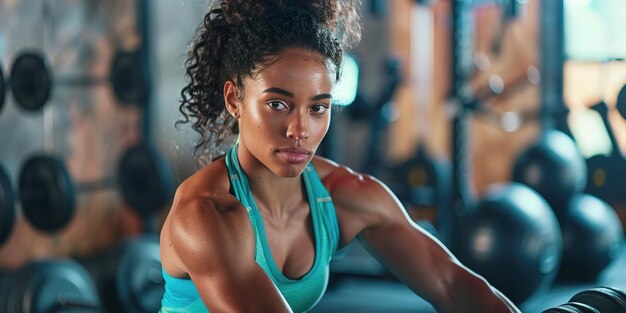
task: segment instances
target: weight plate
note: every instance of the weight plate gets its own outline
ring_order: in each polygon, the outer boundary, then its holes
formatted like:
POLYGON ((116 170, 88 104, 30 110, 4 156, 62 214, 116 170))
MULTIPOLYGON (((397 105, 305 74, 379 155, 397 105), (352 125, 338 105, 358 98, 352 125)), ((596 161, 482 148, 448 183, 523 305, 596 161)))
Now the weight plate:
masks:
POLYGON ((161 305, 161 300, 164 293, 164 281, 162 275, 158 240, 153 237, 140 237, 142 238, 125 243, 122 252, 121 258, 118 265, 117 278, 117 285, 118 295, 123 307, 130 313, 140 313, 157 312, 161 305))
POLYGON ((569 302, 568 304, 569 306, 577 308, 581 313, 602 313, 597 310, 597 309, 586 304, 575 302, 569 302))
POLYGON ((123 104, 131 104, 140 106, 144 105, 144 101, 145 83, 142 62, 139 52, 117 52, 112 63, 110 78, 113 90, 118 100, 123 104))
POLYGON ((12 66, 10 79, 13 96, 19 106, 28 111, 36 111, 42 108, 49 99, 51 92, 51 85, 52 83, 50 74, 45 62, 43 55, 37 52, 25 52, 18 56, 12 66))
POLYGON ((572 307, 566 304, 564 304, 554 308, 551 308, 542 312, 543 313, 581 313, 576 307, 572 307))
POLYGON ((576 302, 586 304, 597 309, 599 311, 603 313, 621 313, 626 312, 626 295, 621 291, 615 288, 607 287, 598 287, 583 291, 582 291, 574 295, 570 300, 572 302, 576 302))
POLYGON ((140 144, 131 148, 126 151, 121 160, 119 168, 119 183, 123 197, 134 210, 142 216, 148 216, 152 215, 160 210, 172 199, 174 187, 173 176, 168 163, 165 159, 157 150, 150 146, 144 144, 140 144))
POLYGON ((14 277, 26 283, 20 285, 24 288, 19 290, 20 296, 15 307, 17 313, 28 312, 36 313, 55 312, 73 312, 78 309, 93 312, 99 309, 100 303, 94 282, 85 269, 76 262, 67 260, 41 260, 28 264, 14 277))
POLYGON ((35 155, 26 161, 22 167, 19 174, 19 196, 22 206, 23 213, 27 219, 32 225, 40 230, 51 233, 56 231, 66 226, 73 216, 75 207, 75 191, 68 172, 62 162, 53 156, 43 155, 35 155))

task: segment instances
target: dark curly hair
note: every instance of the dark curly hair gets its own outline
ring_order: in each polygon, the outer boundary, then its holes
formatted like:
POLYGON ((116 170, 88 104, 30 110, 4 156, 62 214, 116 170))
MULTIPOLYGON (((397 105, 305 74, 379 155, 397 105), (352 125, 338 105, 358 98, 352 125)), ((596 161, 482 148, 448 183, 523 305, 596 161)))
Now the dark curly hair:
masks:
POLYGON ((182 100, 179 109, 184 117, 175 124, 192 123, 192 128, 202 137, 195 145, 194 154, 199 161, 206 164, 223 153, 232 145, 236 130, 236 120, 226 112, 223 96, 223 86, 226 81, 233 80, 242 96, 244 79, 253 76, 272 64, 276 56, 284 49, 290 47, 302 48, 318 53, 334 65, 336 78, 339 79, 343 51, 360 40, 360 22, 357 10, 358 0, 223 0, 215 3, 213 8, 205 15, 204 20, 197 30, 185 63, 188 84, 181 91, 182 100))

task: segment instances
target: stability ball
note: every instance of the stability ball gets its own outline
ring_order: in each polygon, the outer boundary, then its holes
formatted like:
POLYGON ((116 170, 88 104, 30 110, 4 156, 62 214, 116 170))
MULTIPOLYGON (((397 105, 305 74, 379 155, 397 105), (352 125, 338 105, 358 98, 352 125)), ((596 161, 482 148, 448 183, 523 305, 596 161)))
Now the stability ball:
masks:
POLYGON ((580 193, 572 197, 564 212, 557 212, 561 224, 563 239, 563 258, 559 277, 564 279, 591 281, 595 280, 600 273, 618 257, 624 245, 623 228, 615 211, 604 201, 592 195, 580 193))
POLYGON ((547 130, 542 134, 537 142, 521 153, 514 165, 513 174, 513 181, 519 182, 529 186, 538 192, 549 203, 551 207, 557 210, 565 206, 571 197, 585 188, 587 180, 587 170, 585 161, 573 140, 563 132, 556 130, 547 130))
POLYGON ((551 286, 558 271, 562 250, 561 232, 555 215, 546 201, 536 192, 527 186, 517 183, 492 186, 488 191, 485 198, 477 204, 472 212, 456 219, 453 235, 453 251, 462 263, 485 278, 514 302, 519 304, 533 295, 551 286))

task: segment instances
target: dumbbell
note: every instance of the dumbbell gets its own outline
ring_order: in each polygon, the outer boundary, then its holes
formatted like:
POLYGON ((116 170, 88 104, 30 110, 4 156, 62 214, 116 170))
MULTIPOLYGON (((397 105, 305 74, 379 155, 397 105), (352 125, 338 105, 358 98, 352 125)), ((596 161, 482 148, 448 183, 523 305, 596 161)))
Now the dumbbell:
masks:
POLYGON ((158 237, 151 235, 144 235, 137 238, 126 240, 112 250, 102 254, 79 260, 95 278, 105 311, 110 312, 140 313, 155 312, 159 311, 164 290, 164 281, 162 276, 160 258, 158 237))
MULTIPOLYGON (((10 76, 6 81, 3 77, 0 84, 10 86, 14 98, 19 106, 28 111, 36 111, 42 108, 49 99, 52 92, 53 87, 87 87, 110 83, 117 98, 123 104, 130 104, 143 105, 144 91, 144 74, 140 54, 135 51, 130 52, 119 51, 115 54, 108 77, 94 77, 86 76, 60 77, 54 76, 49 67, 42 52, 33 50, 23 52, 17 56, 10 70, 10 76)), ((0 96, 0 108, 3 102, 5 88, 0 88, 2 90, 0 96)))
POLYGON ((119 162, 117 178, 106 178, 99 181, 75 184, 72 180, 62 161, 52 155, 40 154, 32 156, 24 162, 19 172, 18 193, 24 214, 28 221, 37 228, 48 233, 54 232, 65 226, 70 221, 74 214, 76 195, 81 193, 119 188, 123 197, 133 210, 143 217, 149 217, 160 210, 173 196, 174 185, 172 173, 166 160, 155 148, 146 144, 140 144, 127 150, 119 162))
POLYGON ((575 302, 589 305, 602 313, 622 313, 626 312, 626 293, 616 288, 607 286, 600 286, 588 290, 582 291, 574 295, 570 300, 570 302, 575 302))
POLYGON ((3 166, 0 163, 0 245, 2 245, 8 238, 13 228, 15 217, 15 210, 13 190, 10 181, 9 177, 3 166))
POLYGON ((0 312, 15 313, 58 313, 81 312, 100 312, 100 300, 93 280, 87 271, 79 264, 70 260, 50 259, 31 262, 14 272, 8 272, 0 273, 0 312))
POLYGON ((573 303, 569 303, 563 304, 557 307, 553 308, 543 311, 543 313, 601 313, 603 312, 585 304, 577 303, 573 303))
POLYGON ((626 294, 617 288, 605 286, 601 286, 579 292, 572 297, 569 302, 554 308, 547 309, 542 313, 558 313, 562 312, 571 313, 622 313, 626 312, 626 294))

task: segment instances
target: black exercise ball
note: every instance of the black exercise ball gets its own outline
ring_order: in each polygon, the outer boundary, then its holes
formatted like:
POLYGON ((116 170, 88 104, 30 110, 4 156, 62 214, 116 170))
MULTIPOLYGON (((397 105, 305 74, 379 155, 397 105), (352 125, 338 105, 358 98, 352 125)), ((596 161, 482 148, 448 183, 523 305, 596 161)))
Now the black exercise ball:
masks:
POLYGON ((547 200, 551 207, 557 210, 565 206, 571 197, 585 188, 587 179, 587 173, 586 164, 575 143, 569 136, 557 130, 547 130, 542 134, 537 142, 520 154, 514 166, 513 173, 513 180, 529 186, 534 189, 547 200))
POLYGON ((565 211, 559 214, 563 238, 563 256, 560 277, 565 279, 578 280, 595 280, 600 273, 618 257, 624 245, 623 230, 620 220, 614 210, 604 201, 592 195, 580 193, 574 196, 570 201, 565 211))
POLYGON ((557 273, 561 257, 562 240, 558 222, 555 215, 546 201, 536 192, 523 184, 512 183, 510 184, 493 186, 488 191, 485 198, 477 204, 472 212, 456 220, 453 236, 453 252, 464 265, 481 275, 513 301, 519 304, 533 295, 551 286, 557 273))

